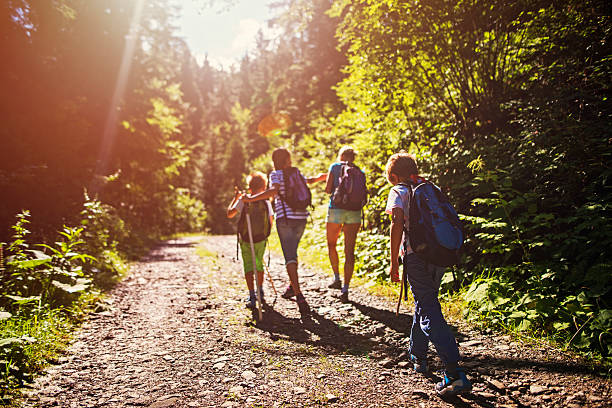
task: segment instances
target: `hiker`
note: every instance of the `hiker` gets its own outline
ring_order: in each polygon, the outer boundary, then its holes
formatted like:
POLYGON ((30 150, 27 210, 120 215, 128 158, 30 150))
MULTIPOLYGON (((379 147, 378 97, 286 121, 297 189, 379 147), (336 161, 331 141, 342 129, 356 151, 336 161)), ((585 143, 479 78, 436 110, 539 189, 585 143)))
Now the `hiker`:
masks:
POLYGON ((315 177, 305 178, 297 168, 291 166, 291 154, 287 149, 279 148, 272 153, 272 159, 275 170, 271 172, 269 178, 271 187, 267 190, 259 193, 243 197, 243 201, 247 203, 265 199, 274 198, 274 210, 276 221, 276 226, 284 257, 286 267, 290 282, 286 290, 281 296, 287 300, 295 296, 299 310, 302 315, 307 314, 310 309, 300 289, 298 278, 298 262, 297 251, 299 243, 304 231, 309 213, 307 208, 310 204, 310 191, 306 185, 325 180, 327 176, 324 172, 315 177))
MULTIPOLYGON (((246 303, 246 308, 255 309, 256 305, 256 290, 254 286, 254 278, 253 263, 247 224, 246 220, 247 208, 244 201, 244 195, 237 187, 234 197, 227 209, 227 218, 233 218, 240 213, 238 224, 238 236, 245 274, 245 278, 249 293, 246 303)), ((269 200, 263 200, 256 203, 249 204, 248 212, 250 216, 257 274, 258 274, 257 280, 263 284, 264 267, 263 260, 266 245, 273 221, 273 212, 269 200)), ((247 182, 250 194, 256 194, 266 190, 267 184, 267 180, 265 174, 258 172, 253 172, 247 178, 247 182)), ((264 297, 263 288, 260 288, 260 301, 264 303, 264 297)))
POLYGON ((330 166, 327 177, 326 192, 330 194, 330 198, 326 220, 326 228, 327 244, 330 263, 334 274, 334 279, 328 287, 334 289, 341 289, 339 300, 343 303, 348 303, 349 286, 354 270, 356 237, 361 225, 362 217, 361 209, 366 202, 367 194, 365 183, 365 174, 353 163, 356 155, 354 150, 349 146, 344 146, 339 151, 337 161, 330 166), (344 232, 344 249, 345 257, 343 274, 344 278, 344 284, 340 281, 339 266, 339 259, 337 249, 337 242, 341 232, 344 232), (345 185, 350 183, 355 194, 348 194, 345 185))
POLYGON ((413 156, 403 151, 391 156, 386 165, 386 179, 394 186, 390 191, 385 212, 391 214, 391 258, 390 277, 393 282, 399 282, 399 262, 400 248, 403 242, 403 267, 414 298, 414 312, 410 338, 409 354, 415 371, 421 373, 427 372, 427 355, 429 340, 433 343, 438 354, 445 366, 445 374, 442 382, 435 385, 436 392, 441 396, 451 396, 471 391, 471 384, 464 372, 458 365, 460 357, 458 347, 452 331, 443 317, 438 297, 439 288, 445 268, 424 262, 410 247, 405 231, 409 231, 409 208, 411 196, 411 184, 423 180, 418 175, 417 165, 413 156))

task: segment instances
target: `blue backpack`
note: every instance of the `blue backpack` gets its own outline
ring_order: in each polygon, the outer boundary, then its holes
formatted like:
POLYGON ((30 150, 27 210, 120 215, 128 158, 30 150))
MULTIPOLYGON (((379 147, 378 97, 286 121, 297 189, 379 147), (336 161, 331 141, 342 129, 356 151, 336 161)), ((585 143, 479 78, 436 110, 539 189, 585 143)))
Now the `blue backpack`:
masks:
POLYGON ((407 235, 411 249, 425 262, 444 267, 455 265, 459 263, 459 253, 464 241, 464 230, 456 211, 442 191, 434 184, 419 177, 417 183, 408 185, 402 184, 409 188, 410 193, 409 204, 409 227, 407 235))
POLYGON ((306 181, 296 167, 291 167, 286 169, 282 170, 285 190, 284 194, 280 195, 281 200, 286 203, 289 207, 295 211, 304 211, 311 205, 312 197, 311 192, 306 181))
POLYGON ((365 174, 357 166, 352 163, 346 162, 342 162, 340 174, 339 183, 332 196, 332 203, 338 208, 348 210, 361 210, 367 202, 367 191, 365 174))

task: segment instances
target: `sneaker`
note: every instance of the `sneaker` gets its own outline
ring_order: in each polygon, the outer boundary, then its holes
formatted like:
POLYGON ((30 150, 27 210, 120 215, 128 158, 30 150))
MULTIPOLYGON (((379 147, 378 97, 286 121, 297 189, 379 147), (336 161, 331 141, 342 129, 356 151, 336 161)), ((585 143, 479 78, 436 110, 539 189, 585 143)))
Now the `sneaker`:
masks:
POLYGON ((252 309, 256 309, 256 299, 253 297, 249 297, 246 302, 245 305, 247 308, 252 309))
POLYGON ((289 299, 295 296, 295 293, 292 287, 289 285, 286 290, 281 296, 281 297, 285 299, 289 299))
POLYGON ((427 360, 425 359, 419 358, 414 355, 410 354, 410 360, 413 364, 413 369, 418 373, 426 373, 428 370, 427 360))
POLYGON ((308 304, 303 296, 300 296, 300 298, 296 299, 299 311, 301 315, 306 315, 310 313, 310 308, 308 304))
POLYGON ((338 298, 342 304, 343 302, 344 304, 349 303, 349 301, 348 292, 342 292, 338 297, 338 298))
POLYGON ((437 384, 435 388, 438 395, 442 397, 450 397, 458 395, 464 393, 470 392, 472 388, 472 384, 467 378, 464 371, 461 369, 457 370, 458 378, 451 378, 445 372, 443 381, 437 384))
POLYGON ((328 288, 333 289, 341 289, 342 285, 341 281, 339 280, 334 280, 330 285, 329 283, 328 288))

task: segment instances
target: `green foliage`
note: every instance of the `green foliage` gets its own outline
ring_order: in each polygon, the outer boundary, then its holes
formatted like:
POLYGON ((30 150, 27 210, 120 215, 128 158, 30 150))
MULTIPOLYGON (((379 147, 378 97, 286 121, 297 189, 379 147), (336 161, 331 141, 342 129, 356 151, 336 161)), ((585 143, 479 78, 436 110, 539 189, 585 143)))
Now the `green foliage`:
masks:
POLYGON ((366 232, 359 233, 356 245, 356 263, 355 267, 357 276, 365 277, 374 281, 389 280, 389 274, 390 265, 389 254, 389 236, 370 233, 366 232))
POLYGON ((609 159, 612 154, 609 123, 612 113, 606 94, 612 71, 610 64, 610 14, 605 2, 596 0, 584 2, 522 2, 480 1, 412 2, 336 1, 331 13, 342 18, 336 34, 348 52, 347 78, 336 87, 346 109, 334 119, 331 136, 312 136, 304 144, 314 150, 349 142, 358 148, 368 174, 371 200, 367 208, 368 226, 375 235, 359 240, 360 272, 384 278, 386 258, 383 254, 389 220, 383 213, 388 185, 381 176, 388 156, 401 148, 416 154, 421 173, 444 188, 461 214, 468 231, 460 280, 469 287, 466 297, 468 314, 511 329, 557 336, 559 341, 579 349, 609 356, 610 330, 608 315, 611 283, 609 260, 612 237, 610 219, 609 159))
POLYGON ((532 270, 524 284, 517 291, 517 283, 512 281, 512 277, 507 268, 498 268, 473 281, 469 287, 464 297, 467 307, 465 311, 467 316, 485 321, 489 324, 506 327, 523 332, 531 333, 543 331, 567 347, 572 346, 583 351, 609 356, 611 351, 612 329, 610 325, 610 310, 605 307, 599 291, 585 288, 577 289, 577 295, 568 295, 555 273, 551 270, 545 271, 532 270))
POLYGON ((84 272, 84 266, 96 259, 91 256, 79 251, 85 242, 80 239, 83 228, 77 228, 65 227, 60 233, 61 241, 56 242, 54 246, 43 244, 36 245, 42 250, 25 249, 30 247, 26 239, 26 230, 22 227, 27 221, 28 214, 25 212, 18 215, 18 220, 13 227, 15 231, 14 240, 8 244, 6 262, 3 266, 2 285, 3 289, 1 295, 0 306, 14 315, 28 315, 34 312, 67 304, 72 303, 80 293, 88 289, 92 279, 87 278, 84 272))
MULTIPOLYGON (((97 271, 91 266, 98 262, 94 257, 84 252, 87 247, 82 237, 95 235, 85 233, 87 227, 65 227, 58 234, 58 239, 53 245, 45 244, 32 244, 29 240, 29 231, 25 228, 29 221, 29 212, 25 211, 17 215, 15 223, 12 227, 14 234, 0 258, 0 351, 0 382, 3 392, 32 380, 35 373, 41 369, 45 361, 50 358, 64 345, 69 324, 78 316, 84 303, 83 299, 88 299, 95 290, 92 284, 92 275, 97 271)), ((99 207, 97 202, 90 202, 84 212, 87 216, 84 225, 95 226, 97 222, 95 214, 99 207)))
POLYGON ((68 338, 68 330, 72 327, 70 322, 63 313, 56 310, 43 310, 36 314, 28 317, 15 317, 0 321, 0 397, 7 397, 4 393, 8 393, 12 388, 32 381, 36 373, 43 368, 46 361, 55 357, 57 353, 66 346, 68 338))

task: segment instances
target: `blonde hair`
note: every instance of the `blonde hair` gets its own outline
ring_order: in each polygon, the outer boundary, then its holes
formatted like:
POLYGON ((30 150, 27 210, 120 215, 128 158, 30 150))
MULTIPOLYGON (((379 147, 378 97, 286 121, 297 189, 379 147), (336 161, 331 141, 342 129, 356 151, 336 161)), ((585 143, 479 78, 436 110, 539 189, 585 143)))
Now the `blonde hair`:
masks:
POLYGON ((416 162, 415 156, 406 152, 402 150, 398 153, 393 154, 388 160, 385 170, 386 178, 390 183, 390 176, 392 173, 397 175, 399 178, 404 180, 409 178, 412 175, 418 175, 418 170, 416 162))
POLYGON ((257 191, 261 190, 266 189, 267 185, 267 179, 264 173, 258 171, 254 171, 248 176, 246 180, 250 190, 253 191, 257 191))
POLYGON ((356 152, 354 150, 351 146, 344 146, 339 150, 337 160, 340 161, 345 161, 352 162, 354 161, 356 156, 356 152))

